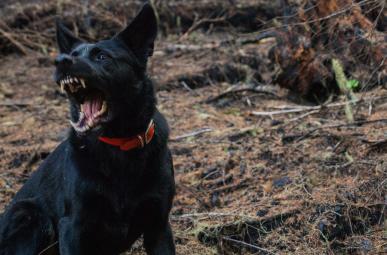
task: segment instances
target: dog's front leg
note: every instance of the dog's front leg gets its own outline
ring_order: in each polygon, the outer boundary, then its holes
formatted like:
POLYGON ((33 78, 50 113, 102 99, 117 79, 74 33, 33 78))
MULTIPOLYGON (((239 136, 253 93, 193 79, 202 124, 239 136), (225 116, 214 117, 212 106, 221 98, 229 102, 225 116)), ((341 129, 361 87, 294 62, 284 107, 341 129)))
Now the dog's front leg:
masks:
POLYGON ((59 247, 61 255, 119 255, 123 248, 121 244, 125 242, 125 235, 122 235, 121 229, 112 223, 107 223, 95 221, 96 220, 90 221, 84 217, 65 217, 60 220, 58 225, 59 231, 59 247))
POLYGON ((168 222, 165 226, 158 229, 154 229, 150 230, 144 233, 144 244, 146 251, 148 255, 175 255, 175 248, 172 231, 169 223, 168 222))
POLYGON ((80 240, 79 235, 75 232, 77 232, 73 225, 72 219, 68 217, 63 217, 65 218, 61 218, 58 224, 59 236, 59 244, 60 254, 63 255, 81 255, 79 240, 80 240))
POLYGON ((58 225, 59 233, 59 247, 61 255, 89 255, 102 254, 104 255, 107 254, 97 250, 98 243, 93 241, 91 233, 88 233, 87 229, 87 225, 83 222, 74 218, 65 217, 60 220, 58 225))

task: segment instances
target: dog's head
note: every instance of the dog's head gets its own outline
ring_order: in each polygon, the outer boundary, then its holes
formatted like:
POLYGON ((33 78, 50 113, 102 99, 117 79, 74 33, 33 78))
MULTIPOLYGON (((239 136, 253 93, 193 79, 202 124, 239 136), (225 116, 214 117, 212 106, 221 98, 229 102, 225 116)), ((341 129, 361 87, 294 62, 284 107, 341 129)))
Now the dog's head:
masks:
POLYGON ((61 22, 57 21, 57 38, 60 54, 55 61, 56 66, 55 81, 68 96, 71 110, 71 123, 75 131, 80 135, 95 131, 102 130, 117 118, 127 118, 131 111, 137 108, 144 96, 144 85, 147 79, 146 74, 146 66, 148 57, 152 55, 155 40, 157 33, 157 23, 155 14, 153 9, 149 4, 145 4, 141 11, 127 27, 112 38, 94 43, 87 43, 74 36, 61 22))

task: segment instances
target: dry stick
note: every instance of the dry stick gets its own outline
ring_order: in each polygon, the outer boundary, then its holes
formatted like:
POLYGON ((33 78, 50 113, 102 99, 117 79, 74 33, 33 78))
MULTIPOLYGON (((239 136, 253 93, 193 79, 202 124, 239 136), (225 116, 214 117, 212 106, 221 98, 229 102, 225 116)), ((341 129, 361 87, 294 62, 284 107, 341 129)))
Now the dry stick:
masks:
POLYGON ((209 43, 201 45, 183 44, 178 44, 168 43, 165 50, 168 51, 178 51, 176 50, 183 51, 193 51, 211 49, 217 48, 219 47, 221 43, 209 43))
POLYGON ((380 215, 378 222, 379 225, 381 225, 382 220, 386 207, 386 202, 383 206, 382 213, 380 215))
MULTIPOLYGON (((296 113, 300 112, 309 111, 313 109, 288 109, 286 110, 275 111, 265 112, 259 112, 255 111, 251 112, 252 115, 259 116, 268 116, 284 114, 292 113, 296 113)), ((316 108, 316 110, 320 110, 322 108, 320 107, 318 108, 316 108)))
POLYGON ((15 40, 11 34, 0 28, 0 34, 1 34, 7 39, 14 45, 17 47, 22 54, 27 55, 27 49, 21 44, 16 40, 15 40))
POLYGON ((9 101, 1 102, 0 101, 0 106, 26 106, 34 104, 31 102, 17 101, 13 101, 7 100, 9 101))
POLYGON ((380 64, 378 64, 380 65, 376 67, 370 75, 370 77, 363 87, 362 87, 361 91, 365 91, 368 87, 370 83, 373 76, 378 72, 381 67, 383 67, 387 57, 384 57, 380 64))
POLYGON ((198 95, 200 94, 195 91, 195 90, 188 86, 188 84, 184 81, 183 80, 180 84, 186 89, 190 92, 196 95, 198 95))
POLYGON ((387 124, 387 119, 375 119, 377 120, 361 121, 356 121, 351 123, 341 124, 335 124, 323 126, 315 128, 303 135, 299 138, 295 140, 296 142, 300 141, 304 139, 308 136, 316 131, 327 128, 335 128, 344 127, 355 126, 359 125, 375 123, 380 122, 386 122, 387 124))
POLYGON ((214 102, 231 94, 242 92, 249 91, 249 92, 260 93, 276 97, 277 98, 279 98, 279 96, 274 93, 270 91, 265 90, 256 88, 254 87, 243 87, 241 88, 235 89, 231 89, 227 90, 212 98, 205 100, 205 103, 210 103, 214 102))
MULTIPOLYGON (((378 14, 373 23, 371 30, 369 34, 372 36, 375 32, 376 26, 377 28, 377 23, 378 23, 382 13, 383 13, 384 9, 385 9, 386 1, 380 1, 383 2, 383 5, 381 5, 377 4, 375 9, 379 7, 380 7, 380 10, 378 14)), ((366 15, 361 12, 362 13, 360 14, 365 16, 366 15)))
POLYGON ((213 212, 206 212, 204 213, 194 213, 179 215, 177 215, 171 216, 176 219, 186 218, 203 217, 207 218, 214 217, 236 217, 252 219, 256 220, 258 218, 247 215, 232 213, 213 212))
POLYGON ((60 242, 57 241, 47 247, 41 251, 38 255, 44 255, 44 253, 50 249, 55 246, 60 242))
MULTIPOLYGON (((320 110, 324 108, 329 108, 342 106, 347 104, 347 102, 344 102, 340 103, 335 103, 326 105, 314 106, 304 106, 300 107, 296 106, 296 107, 292 109, 288 109, 275 111, 265 112, 260 112, 254 111, 250 114, 257 116, 267 116, 278 115, 282 114, 295 113, 307 111, 316 110, 320 110)), ((361 101, 359 100, 353 100, 349 103, 355 103, 361 101)))
POLYGON ((320 110, 314 110, 310 111, 306 113, 300 115, 287 121, 289 124, 289 122, 293 122, 301 119, 313 114, 320 112, 320 110))
MULTIPOLYGON (((324 105, 314 106, 293 106, 295 107, 291 109, 279 110, 278 111, 262 112, 254 111, 250 114, 257 116, 269 116, 282 114, 295 113, 307 111, 320 110, 324 108, 328 108, 339 107, 347 104, 348 103, 355 104, 361 102, 366 102, 370 100, 377 100, 387 98, 387 95, 382 97, 369 98, 363 99, 359 99, 351 100, 347 102, 333 103, 324 105)), ((283 109, 281 108, 287 108, 290 106, 281 106, 277 108, 283 109)))
POLYGON ((229 238, 230 237, 222 237, 223 240, 229 241, 243 245, 248 247, 254 249, 271 254, 275 254, 275 253, 267 249, 254 245, 241 241, 229 238))
POLYGON ((206 23, 214 23, 225 22, 225 17, 221 17, 217 18, 213 18, 213 19, 208 18, 204 18, 196 22, 181 36, 179 40, 180 41, 187 38, 189 34, 193 32, 195 30, 202 25, 206 23))
POLYGON ((265 32, 258 35, 240 39, 231 39, 223 40, 211 43, 207 43, 202 45, 182 44, 180 43, 178 44, 168 43, 165 50, 170 51, 187 51, 208 50, 215 49, 225 45, 231 44, 240 45, 244 45, 252 43, 256 43, 264 39, 275 37, 277 33, 277 31, 268 31, 270 32, 265 32))
POLYGON ((170 141, 178 141, 186 138, 195 136, 199 135, 203 133, 210 132, 214 131, 213 130, 212 128, 203 128, 192 132, 175 137, 170 139, 170 141))

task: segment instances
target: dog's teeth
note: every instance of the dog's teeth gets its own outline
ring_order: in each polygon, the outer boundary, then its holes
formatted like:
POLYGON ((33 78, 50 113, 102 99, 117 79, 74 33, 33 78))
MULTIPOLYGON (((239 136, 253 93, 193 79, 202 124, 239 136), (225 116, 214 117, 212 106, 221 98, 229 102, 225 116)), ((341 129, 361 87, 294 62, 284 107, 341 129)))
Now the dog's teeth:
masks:
POLYGON ((84 110, 83 109, 84 105, 83 107, 83 104, 81 104, 80 107, 82 114, 84 110))
POLYGON ((78 123, 74 123, 71 119, 70 122, 70 123, 73 128, 77 130, 78 128, 78 123))
MULTIPOLYGON (((81 110, 79 113, 79 120, 75 124, 74 122, 70 120, 70 123, 76 132, 82 133, 91 129, 95 126, 94 118, 87 119, 87 123, 86 123, 81 126, 80 126, 83 121, 84 123, 84 119, 85 115, 81 110)), ((82 104, 81 107, 82 108, 83 108, 82 104)))
POLYGON ((61 88, 61 92, 64 93, 65 93, 64 84, 62 81, 60 84, 61 88))
POLYGON ((96 118, 102 115, 106 112, 107 108, 107 104, 106 101, 104 101, 102 106, 101 109, 92 117, 96 118))
POLYGON ((77 82, 78 82, 78 80, 75 76, 74 81, 77 82))
POLYGON ((89 129, 93 127, 94 125, 94 123, 92 119, 87 123, 87 125, 89 129))
POLYGON ((107 108, 107 104, 106 101, 104 101, 101 109, 99 112, 102 114, 106 112, 107 108))
POLYGON ((70 78, 70 83, 73 83, 73 78, 70 78))
POLYGON ((81 82, 83 88, 87 88, 86 87, 84 79, 80 79, 80 83, 81 82))
POLYGON ((77 132, 84 132, 85 128, 86 127, 77 127, 79 128, 75 128, 77 132))

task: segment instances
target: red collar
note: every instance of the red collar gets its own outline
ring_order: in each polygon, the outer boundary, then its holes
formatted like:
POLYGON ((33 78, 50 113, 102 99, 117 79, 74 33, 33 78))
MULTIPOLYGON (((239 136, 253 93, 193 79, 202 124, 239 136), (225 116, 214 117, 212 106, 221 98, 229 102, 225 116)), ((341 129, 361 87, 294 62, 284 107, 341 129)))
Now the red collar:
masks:
POLYGON ((155 125, 153 120, 151 120, 146 131, 135 136, 127 138, 117 138, 99 137, 99 140, 107 144, 119 147, 120 149, 124 151, 128 151, 137 148, 142 148, 151 141, 154 135, 155 131, 155 125))

